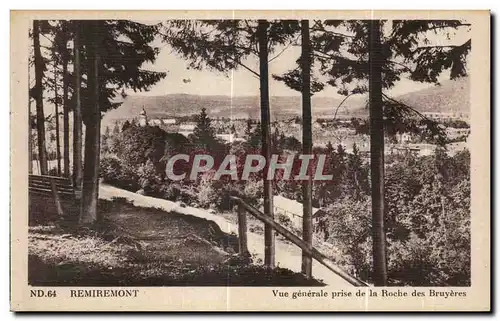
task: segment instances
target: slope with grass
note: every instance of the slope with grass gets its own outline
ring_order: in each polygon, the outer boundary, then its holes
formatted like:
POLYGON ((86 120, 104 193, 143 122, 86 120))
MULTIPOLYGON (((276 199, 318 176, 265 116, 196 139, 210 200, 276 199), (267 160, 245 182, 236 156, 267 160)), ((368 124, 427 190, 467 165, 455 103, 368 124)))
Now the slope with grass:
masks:
POLYGON ((99 211, 106 217, 99 225, 86 229, 58 225, 29 227, 29 237, 28 280, 30 285, 41 286, 73 285, 86 286, 225 286, 229 285, 244 286, 298 286, 302 285, 315 286, 324 284, 317 280, 307 280, 303 275, 284 268, 268 269, 240 258, 234 254, 238 246, 236 235, 223 232, 215 222, 192 215, 188 215, 149 206, 143 207, 137 206, 125 198, 114 198, 110 200, 100 200, 99 211))
MULTIPOLYGON (((127 191, 105 184, 100 184, 100 197, 104 199, 111 199, 115 197, 122 197, 131 202, 136 206, 155 208, 163 211, 163 215, 167 216, 180 214, 187 217, 193 216, 202 219, 215 223, 220 230, 228 235, 236 235, 238 230, 237 226, 224 218, 223 216, 212 214, 207 211, 201 209, 190 207, 183 207, 178 203, 170 201, 146 196, 127 191)), ((302 250, 294 245, 277 238, 276 243, 276 262, 277 266, 299 273, 301 270, 302 250)), ((352 286, 348 282, 336 275, 318 262, 313 261, 313 273, 314 277, 329 285, 338 286, 352 286)), ((248 232, 248 246, 249 250, 257 260, 263 261, 264 237, 256 233, 248 232)))

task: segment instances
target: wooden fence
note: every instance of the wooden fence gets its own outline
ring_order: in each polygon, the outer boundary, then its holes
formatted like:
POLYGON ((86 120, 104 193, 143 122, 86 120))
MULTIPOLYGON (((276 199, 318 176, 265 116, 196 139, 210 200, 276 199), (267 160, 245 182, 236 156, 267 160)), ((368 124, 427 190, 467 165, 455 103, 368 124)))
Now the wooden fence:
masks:
POLYGON ((326 267, 331 271, 354 286, 368 286, 368 284, 350 275, 338 267, 330 260, 326 256, 310 245, 278 223, 255 208, 248 204, 239 197, 231 196, 231 199, 238 204, 238 217, 239 251, 240 255, 245 256, 249 256, 247 232, 247 223, 246 214, 247 212, 261 221, 267 226, 269 226, 288 240, 303 250, 304 253, 309 257, 317 261, 326 267))
POLYGON ((29 182, 28 186, 29 192, 29 218, 30 224, 41 223, 45 221, 59 218, 74 214, 78 209, 75 204, 76 200, 80 198, 80 193, 75 190, 70 179, 60 177, 43 175, 29 175, 29 182))

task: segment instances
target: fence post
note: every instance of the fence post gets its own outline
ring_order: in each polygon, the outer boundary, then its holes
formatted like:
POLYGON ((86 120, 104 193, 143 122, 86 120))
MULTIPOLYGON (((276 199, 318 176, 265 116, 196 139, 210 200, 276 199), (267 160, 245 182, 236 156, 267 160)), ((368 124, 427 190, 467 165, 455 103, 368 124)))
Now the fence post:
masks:
POLYGON ((285 228, 268 216, 251 206, 247 204, 242 200, 236 197, 232 197, 231 199, 238 201, 240 206, 249 213, 261 221, 273 228, 277 232, 296 245, 300 248, 307 254, 336 274, 351 284, 357 286, 369 286, 366 283, 350 275, 338 267, 323 254, 318 251, 313 247, 312 248, 303 240, 285 228))
POLYGON ((241 203, 242 202, 238 202, 238 225, 239 247, 239 254, 244 257, 249 256, 247 237, 247 224, 246 213, 245 209, 241 203))
POLYGON ((57 191, 56 183, 55 183, 54 179, 50 179, 52 193, 53 195, 56 208, 57 212, 59 217, 64 217, 64 214, 59 195, 57 191))

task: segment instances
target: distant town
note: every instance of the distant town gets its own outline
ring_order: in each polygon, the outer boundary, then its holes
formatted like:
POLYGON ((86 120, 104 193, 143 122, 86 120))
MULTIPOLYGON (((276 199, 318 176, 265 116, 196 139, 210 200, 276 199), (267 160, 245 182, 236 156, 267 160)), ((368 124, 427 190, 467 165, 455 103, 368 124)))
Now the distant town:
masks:
MULTIPOLYGON (((344 117, 338 119, 318 118, 313 122, 313 146, 324 147, 330 142, 333 146, 342 145, 347 153, 352 153, 354 144, 365 159, 369 159, 370 148, 369 135, 359 128, 364 119, 356 118, 348 118, 344 117)), ((423 116, 439 124, 448 138, 447 150, 450 156, 467 148, 467 144, 470 131, 470 124, 469 114, 464 112, 422 112, 423 116)), ((157 126, 169 133, 178 133, 188 137, 193 134, 196 124, 194 117, 172 117, 168 118, 148 117, 147 111, 144 107, 138 116, 128 120, 115 121, 115 126, 122 127, 126 122, 135 123, 140 126, 157 126)), ((411 153, 416 156, 424 156, 433 154, 437 146, 422 139, 419 135, 404 131, 386 139, 386 155, 411 153)), ((234 119, 223 117, 212 118, 212 125, 216 131, 216 137, 229 144, 239 142, 245 142, 247 138, 245 132, 249 122, 253 125, 257 124, 258 120, 244 119, 234 119)), ((287 120, 273 121, 272 126, 273 135, 282 135, 295 138, 299 143, 301 139, 301 130, 302 126, 300 117, 293 117, 287 120)))

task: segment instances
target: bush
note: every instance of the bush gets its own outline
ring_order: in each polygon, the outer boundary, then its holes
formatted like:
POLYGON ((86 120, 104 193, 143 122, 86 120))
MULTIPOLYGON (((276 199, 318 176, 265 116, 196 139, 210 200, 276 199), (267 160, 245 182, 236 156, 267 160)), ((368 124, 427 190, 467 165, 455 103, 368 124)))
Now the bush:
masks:
POLYGON ((113 184, 117 183, 122 177, 123 172, 121 162, 117 158, 111 157, 103 157, 100 162, 100 176, 104 182, 108 183, 113 184))
POLYGON ((181 187, 179 184, 173 183, 165 183, 161 186, 160 191, 162 194, 162 198, 173 201, 177 201, 180 197, 182 192, 181 191, 181 187))
POLYGON ((258 201, 263 198, 263 182, 262 180, 258 180, 254 178, 252 178, 247 181, 244 182, 244 187, 243 185, 241 196, 251 205, 257 205, 258 201))
POLYGON ((280 213, 276 213, 276 218, 277 222, 284 226, 289 228, 293 225, 291 220, 287 215, 280 213))
POLYGON ((197 191, 197 201, 200 206, 206 208, 210 207, 210 205, 216 203, 218 196, 219 196, 217 192, 214 187, 213 180, 214 171, 203 174, 199 180, 199 183, 196 189, 197 191))
MULTIPOLYGON (((469 165, 470 159, 467 152, 451 158, 441 154, 419 159, 404 159, 388 168, 386 179, 386 213, 387 259, 389 284, 401 286, 470 286, 470 256, 471 252, 470 241, 470 182, 469 165)), ((370 282, 372 265, 371 221, 371 200, 368 196, 359 201, 349 198, 339 199, 327 209, 329 221, 329 241, 342 252, 341 261, 337 262, 347 270, 370 282)))
POLYGON ((137 191, 140 187, 138 183, 138 178, 137 174, 135 170, 123 164, 122 161, 115 157, 103 157, 100 162, 100 172, 99 176, 103 179, 103 182, 122 188, 132 191, 137 191))
POLYGON ((343 262, 338 262, 347 270, 363 279, 368 280, 370 279, 372 248, 367 246, 367 242, 371 243, 371 207, 369 198, 359 201, 350 198, 346 198, 338 201, 327 209, 327 214, 330 218, 329 233, 329 237, 328 241, 336 247, 342 254, 343 262))
POLYGON ((162 185, 163 180, 158 174, 152 162, 149 159, 145 164, 139 167, 138 171, 138 175, 139 181, 138 179, 139 186, 145 191, 145 195, 161 197, 161 191, 163 184, 162 185))
POLYGON ((202 176, 199 180, 199 182, 195 189, 197 202, 200 207, 217 209, 222 211, 231 209, 232 203, 230 199, 231 195, 239 195, 241 194, 237 186, 231 180, 222 178, 217 180, 213 179, 214 171, 210 171, 202 176))

